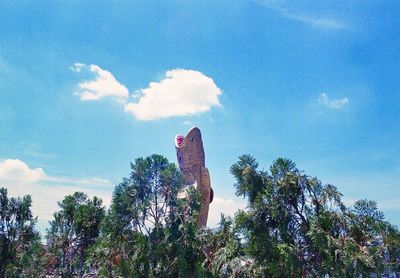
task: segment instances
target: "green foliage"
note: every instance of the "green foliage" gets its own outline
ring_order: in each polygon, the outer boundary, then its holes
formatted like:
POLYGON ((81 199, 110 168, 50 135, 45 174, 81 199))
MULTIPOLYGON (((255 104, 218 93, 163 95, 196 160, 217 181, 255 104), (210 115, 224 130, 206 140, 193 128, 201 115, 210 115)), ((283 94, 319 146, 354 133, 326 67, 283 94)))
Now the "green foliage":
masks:
POLYGON ((233 224, 233 219, 222 214, 220 222, 217 228, 214 232, 209 234, 205 243, 209 254, 207 261, 214 277, 252 277, 256 276, 253 270, 253 260, 246 256, 238 233, 233 224))
POLYGON ((99 265, 99 273, 104 276, 143 277, 186 277, 194 275, 202 275, 205 271, 202 265, 204 257, 198 237, 199 229, 197 222, 200 205, 200 197, 197 190, 191 190, 185 200, 177 200, 177 192, 182 188, 182 178, 177 168, 165 158, 159 155, 153 155, 149 157, 136 159, 131 165, 131 173, 129 178, 125 178, 115 189, 110 210, 101 227, 102 235, 101 240, 93 251, 93 258, 92 263, 99 265))
POLYGON ((200 205, 200 193, 194 188, 189 189, 186 199, 178 199, 177 194, 182 186, 182 177, 176 166, 160 155, 153 155, 149 157, 136 159, 131 165, 131 173, 114 190, 111 206, 106 214, 101 200, 95 197, 91 200, 83 193, 77 192, 64 198, 59 204, 60 210, 56 212, 47 232, 47 248, 42 247, 39 236, 34 227, 36 220, 32 217, 30 197, 8 198, 6 189, 0 189, 0 277, 42 277, 46 275, 57 277, 82 277, 90 274, 100 277, 322 277, 364 277, 389 275, 399 271, 400 247, 400 233, 398 229, 386 221, 374 201, 360 200, 350 207, 346 207, 342 201, 342 195, 335 186, 322 184, 317 178, 308 176, 297 169, 293 161, 282 158, 276 159, 268 170, 259 170, 257 160, 249 155, 244 155, 230 168, 235 180, 236 195, 247 199, 247 208, 236 213, 234 218, 222 216, 218 226, 215 230, 201 229, 198 224, 200 205))
POLYGON ((306 175, 299 171, 293 162, 287 159, 280 158, 274 161, 270 169, 270 174, 266 171, 258 171, 258 164, 254 158, 249 155, 243 155, 230 169, 236 180, 235 188, 238 196, 248 197, 248 210, 238 212, 235 218, 235 222, 246 244, 245 251, 254 262, 254 266, 261 276, 270 277, 350 277, 367 276, 373 273, 380 275, 397 267, 400 247, 398 240, 400 235, 397 229, 384 221, 383 213, 378 210, 376 202, 364 200, 357 201, 352 208, 346 208, 341 199, 341 195, 333 185, 324 185, 317 179, 306 175))
POLYGON ((64 277, 69 277, 82 276, 84 272, 84 264, 86 257, 86 252, 90 246, 94 244, 97 237, 98 237, 100 224, 105 215, 105 211, 102 205, 102 200, 96 197, 91 200, 87 195, 81 192, 76 192, 72 195, 66 196, 63 201, 58 203, 60 210, 54 214, 54 220, 50 222, 50 226, 47 231, 48 259, 53 265, 50 266, 50 274, 57 275, 64 277))
POLYGON ((32 217, 31 206, 31 197, 27 195, 20 198, 8 198, 6 188, 0 188, 0 277, 38 277, 38 271, 43 263, 41 256, 44 251, 40 243, 40 238, 35 228, 36 219, 32 217))
POLYGON ((198 220, 200 207, 200 192, 192 187, 188 192, 186 199, 177 201, 171 209, 165 227, 166 235, 165 240, 165 244, 168 257, 166 261, 168 277, 188 277, 207 276, 206 270, 203 268, 202 264, 204 260, 203 243, 201 240, 201 231, 198 224, 198 220))

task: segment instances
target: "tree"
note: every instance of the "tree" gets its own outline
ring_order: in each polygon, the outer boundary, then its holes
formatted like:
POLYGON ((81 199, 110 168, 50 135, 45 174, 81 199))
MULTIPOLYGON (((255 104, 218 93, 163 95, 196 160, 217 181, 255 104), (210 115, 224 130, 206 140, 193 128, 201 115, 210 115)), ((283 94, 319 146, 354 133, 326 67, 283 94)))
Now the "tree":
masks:
POLYGON ((102 204, 102 200, 96 197, 90 198, 85 194, 81 192, 76 192, 72 195, 66 196, 63 201, 58 203, 61 209, 54 214, 54 220, 50 221, 50 226, 47 232, 47 241, 49 253, 48 255, 54 259, 54 267, 55 274, 65 277, 73 277, 77 276, 82 277, 84 273, 84 265, 89 247, 94 244, 99 234, 100 223, 103 219, 105 214, 105 210, 102 204))
POLYGON ((40 237, 38 233, 35 229, 36 220, 33 216, 31 210, 32 201, 30 195, 14 198, 8 198, 6 188, 0 188, 0 277, 31 277, 37 275, 42 263, 40 258, 44 251, 40 243, 40 237))
POLYGON ((190 188, 187 192, 186 198, 181 200, 175 199, 176 201, 170 211, 166 222, 165 231, 166 236, 165 241, 166 250, 168 255, 166 261, 167 269, 166 273, 168 277, 208 277, 210 274, 205 268, 203 264, 206 258, 206 243, 205 230, 199 228, 200 200, 200 192, 194 188, 190 188))
POLYGON ((332 185, 324 185, 316 178, 308 176, 299 171, 291 160, 280 158, 274 161, 269 171, 258 170, 258 164, 254 158, 249 155, 242 155, 238 162, 232 165, 231 172, 236 180, 235 186, 237 195, 247 198, 248 202, 247 210, 236 213, 235 223, 244 239, 247 254, 254 260, 254 266, 259 276, 272 277, 349 277, 366 276, 373 273, 378 274, 393 266, 399 257, 398 230, 383 220, 383 214, 377 210, 376 203, 364 200, 356 202, 353 208, 346 208, 341 199, 341 193, 332 185), (384 260, 385 252, 390 255, 384 260), (390 242, 392 246, 386 244, 390 242))
POLYGON ((234 225, 233 219, 222 214, 218 226, 214 231, 207 235, 207 240, 204 241, 209 254, 207 261, 208 266, 214 277, 256 277, 257 273, 254 272, 253 265, 253 260, 247 256, 241 242, 240 235, 234 225))
POLYGON ((201 264, 204 257, 197 239, 199 229, 197 223, 198 212, 200 208, 200 202, 197 190, 191 191, 187 200, 177 200, 177 194, 182 186, 182 177, 176 166, 160 155, 152 155, 145 158, 138 158, 131 165, 131 173, 129 178, 125 178, 115 189, 110 210, 102 225, 102 239, 97 245, 93 253, 94 260, 99 267, 100 274, 109 276, 160 277, 166 277, 184 276, 194 272, 201 272, 201 264))

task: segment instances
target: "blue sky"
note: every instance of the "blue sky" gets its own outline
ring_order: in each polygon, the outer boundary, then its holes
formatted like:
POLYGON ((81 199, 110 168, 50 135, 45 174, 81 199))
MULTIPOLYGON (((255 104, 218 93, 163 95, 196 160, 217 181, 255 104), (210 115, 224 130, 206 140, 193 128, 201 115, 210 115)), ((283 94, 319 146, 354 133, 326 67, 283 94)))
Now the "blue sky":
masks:
POLYGON ((229 175, 229 168, 241 154, 251 153, 265 169, 278 157, 286 157, 295 161, 300 169, 338 187, 348 204, 362 198, 375 199, 392 224, 400 225, 400 190, 398 179, 400 172, 400 103, 399 99, 400 83, 400 4, 395 1, 232 1, 110 1, 1 1, 0 10, 0 182, 7 187, 12 195, 33 194, 34 211, 39 217, 39 227, 43 229, 63 196, 77 190, 100 196, 109 203, 114 186, 129 173, 129 163, 137 157, 159 152, 175 163, 176 157, 173 142, 176 133, 185 134, 194 125, 202 130, 208 168, 217 200, 211 208, 211 222, 215 223, 220 212, 231 213, 245 204, 242 200, 234 198, 233 178, 229 175))

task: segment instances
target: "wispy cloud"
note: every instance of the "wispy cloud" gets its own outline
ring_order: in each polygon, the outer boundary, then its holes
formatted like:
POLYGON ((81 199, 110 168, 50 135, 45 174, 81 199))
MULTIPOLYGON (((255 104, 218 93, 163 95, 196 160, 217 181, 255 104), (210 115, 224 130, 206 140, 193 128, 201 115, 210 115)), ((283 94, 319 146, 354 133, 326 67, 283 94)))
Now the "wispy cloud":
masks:
POLYGON ((221 89, 217 87, 213 79, 198 71, 185 69, 176 69, 170 70, 165 73, 165 78, 158 82, 150 82, 147 88, 137 90, 130 94, 125 86, 119 83, 113 75, 108 71, 102 69, 96 65, 87 66, 77 62, 71 69, 79 73, 86 67, 89 67, 90 71, 96 74, 95 79, 79 83, 77 95, 84 101, 95 101, 103 98, 110 97, 116 100, 122 104, 125 112, 133 115, 137 120, 148 121, 178 116, 186 116, 201 113, 208 111, 213 107, 220 107, 219 97, 221 94, 221 89))
POLYGON ((15 145, 15 147, 24 155, 32 157, 38 157, 46 159, 53 159, 57 157, 58 157, 58 155, 54 153, 49 153, 42 150, 42 146, 39 144, 31 142, 27 143, 25 142, 21 142, 15 145))
POLYGON ((187 120, 185 120, 182 124, 186 126, 193 126, 193 123, 191 121, 187 120))
POLYGON ((43 221, 48 221, 52 219, 53 213, 59 209, 57 203, 62 200, 64 196, 79 191, 83 192, 91 196, 97 196, 102 198, 105 205, 109 205, 111 200, 111 183, 106 179, 97 177, 89 178, 83 178, 61 177, 53 176, 46 174, 43 168, 32 168, 24 161, 17 159, 7 159, 0 162, 0 186, 7 188, 10 196, 14 196, 31 195, 33 201, 32 208, 33 214, 43 221))
POLYGON ((262 1, 257 1, 265 6, 278 12, 282 16, 291 20, 297 21, 311 26, 317 28, 330 30, 347 29, 348 27, 343 21, 336 18, 325 16, 327 15, 319 15, 311 14, 308 12, 291 9, 290 5, 287 1, 267 0, 262 1))
POLYGON ((81 72, 82 68, 84 68, 86 65, 82 63, 74 63, 74 65, 70 67, 71 70, 77 72, 81 72))
POLYGON ((322 105, 331 109, 340 109, 348 105, 349 103, 349 99, 346 97, 339 99, 330 99, 326 93, 321 93, 318 98, 318 102, 322 105))
POLYGON ((278 9, 282 16, 286 17, 286 18, 305 23, 317 28, 328 29, 345 29, 346 25, 342 22, 335 19, 324 17, 319 17, 303 14, 292 12, 290 12, 286 9, 278 9))

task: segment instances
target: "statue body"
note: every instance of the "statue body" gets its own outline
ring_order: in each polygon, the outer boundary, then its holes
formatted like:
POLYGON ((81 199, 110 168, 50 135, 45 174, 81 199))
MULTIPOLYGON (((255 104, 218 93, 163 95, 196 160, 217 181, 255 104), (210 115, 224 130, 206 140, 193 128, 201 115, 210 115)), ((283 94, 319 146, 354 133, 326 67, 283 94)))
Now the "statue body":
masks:
POLYGON ((207 223, 209 205, 212 201, 213 193, 211 186, 209 171, 205 166, 205 158, 203 144, 200 131, 197 127, 193 127, 186 136, 181 135, 177 135, 175 139, 175 144, 179 167, 182 172, 184 179, 184 189, 179 193, 178 197, 183 198, 185 197, 186 189, 191 186, 195 186, 200 191, 201 197, 201 206, 200 210, 199 223, 201 227, 205 227, 207 223))

